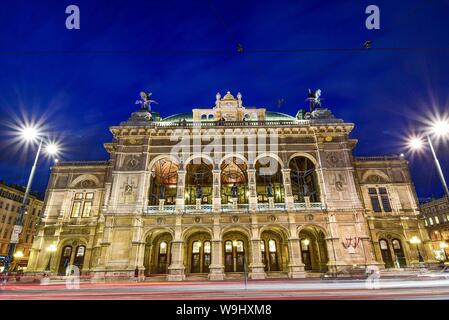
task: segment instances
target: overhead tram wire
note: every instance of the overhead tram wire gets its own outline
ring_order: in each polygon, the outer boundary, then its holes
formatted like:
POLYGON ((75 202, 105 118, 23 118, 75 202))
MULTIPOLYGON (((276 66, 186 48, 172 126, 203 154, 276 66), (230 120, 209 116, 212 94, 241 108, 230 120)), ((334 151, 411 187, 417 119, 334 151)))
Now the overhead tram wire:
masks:
POLYGON ((287 53, 291 53, 342 52, 432 52, 449 53, 449 47, 400 47, 370 48, 368 49, 361 47, 359 48, 314 48, 292 49, 246 49, 240 53, 230 49, 226 50, 35 50, 37 51, 4 50, 0 51, 0 55, 135 55, 150 56, 187 55, 214 55, 231 54, 240 55, 258 53, 256 54, 287 53))

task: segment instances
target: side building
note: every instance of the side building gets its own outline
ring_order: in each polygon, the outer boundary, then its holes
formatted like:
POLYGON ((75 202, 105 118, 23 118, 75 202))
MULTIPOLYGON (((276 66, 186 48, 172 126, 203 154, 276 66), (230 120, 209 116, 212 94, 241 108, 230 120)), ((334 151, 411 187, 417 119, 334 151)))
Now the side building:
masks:
POLYGON ((421 217, 424 221, 425 226, 431 239, 433 252, 437 260, 448 262, 449 248, 449 202, 447 196, 441 198, 435 199, 421 204, 421 217))
MULTIPOLYGON (((15 185, 9 185, 4 182, 0 182, 0 255, 4 258, 7 254, 8 247, 16 217, 23 200, 25 188, 15 185)), ((23 230, 19 238, 19 242, 16 248, 16 253, 15 264, 11 267, 15 270, 26 270, 28 262, 31 247, 40 224, 43 213, 43 201, 37 194, 30 194, 23 222, 23 230)), ((1 263, 0 267, 3 268, 1 263)))
POLYGON ((103 162, 61 162, 53 166, 46 196, 45 221, 33 245, 28 271, 39 273, 49 271, 55 275, 64 275, 68 265, 77 265, 85 275, 101 278, 112 276, 133 277, 136 268, 141 276, 158 277, 169 280, 200 278, 215 280, 243 277, 245 269, 251 279, 282 277, 296 278, 357 267, 402 268, 434 263, 429 239, 419 215, 418 204, 406 161, 403 157, 353 157, 353 151, 357 143, 350 135, 355 125, 333 116, 331 110, 311 101, 310 111, 300 110, 295 117, 261 108, 243 106, 241 93, 235 97, 229 92, 223 96, 217 94, 214 107, 202 108, 161 119, 158 114, 143 107, 132 114, 129 120, 110 128, 114 140, 104 145, 111 158, 103 162), (51 245, 57 252, 47 250, 51 245))

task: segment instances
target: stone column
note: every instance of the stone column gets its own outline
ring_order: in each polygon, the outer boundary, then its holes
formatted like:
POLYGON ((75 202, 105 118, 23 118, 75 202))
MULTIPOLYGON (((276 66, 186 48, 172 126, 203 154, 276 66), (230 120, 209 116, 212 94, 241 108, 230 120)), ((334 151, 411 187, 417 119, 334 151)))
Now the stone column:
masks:
POLYGON ((176 210, 178 211, 182 211, 184 210, 185 200, 185 194, 184 196, 185 190, 185 185, 186 171, 184 170, 179 170, 178 173, 177 187, 176 206, 176 210))
POLYGON ((301 255, 300 240, 296 235, 288 238, 289 259, 288 268, 288 274, 289 278, 305 278, 305 274, 304 265, 302 261, 301 255))
POLYGON ((213 217, 213 236, 211 242, 212 248, 211 259, 211 263, 209 267, 209 274, 208 276, 209 280, 224 280, 225 276, 224 272, 223 255, 223 243, 220 234, 221 230, 220 225, 220 214, 215 213, 213 217))
POLYGON ((249 205, 250 211, 256 211, 257 207, 257 200, 256 181, 256 170, 254 169, 248 169, 247 171, 248 179, 249 197, 248 202, 249 200, 249 205))
POLYGON ((218 211, 218 213, 221 209, 221 170, 217 169, 216 169, 212 171, 213 173, 213 180, 212 197, 213 211, 218 211))
POLYGON ((290 173, 291 169, 282 169, 282 173, 283 179, 285 203, 287 209, 292 210, 294 205, 294 201, 292 193, 291 180, 290 173))
POLYGON ((249 277, 252 279, 266 279, 265 269, 264 271, 265 266, 262 262, 261 245, 261 240, 257 223, 257 215, 254 213, 252 213, 251 222, 252 220, 250 244, 251 248, 251 262, 249 265, 249 277))
POLYGON ((183 248, 184 242, 182 238, 182 214, 177 214, 176 219, 175 231, 174 238, 171 243, 172 243, 171 252, 171 263, 168 268, 169 274, 167 278, 168 281, 180 281, 185 280, 185 267, 183 263, 183 248))

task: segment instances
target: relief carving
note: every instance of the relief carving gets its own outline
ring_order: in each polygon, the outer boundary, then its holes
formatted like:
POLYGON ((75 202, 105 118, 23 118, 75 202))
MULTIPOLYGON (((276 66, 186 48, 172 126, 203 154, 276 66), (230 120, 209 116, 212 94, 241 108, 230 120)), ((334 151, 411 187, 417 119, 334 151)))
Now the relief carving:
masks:
POLYGON ((343 167, 345 166, 345 162, 343 153, 341 152, 326 152, 326 156, 325 157, 327 166, 330 167, 343 167))

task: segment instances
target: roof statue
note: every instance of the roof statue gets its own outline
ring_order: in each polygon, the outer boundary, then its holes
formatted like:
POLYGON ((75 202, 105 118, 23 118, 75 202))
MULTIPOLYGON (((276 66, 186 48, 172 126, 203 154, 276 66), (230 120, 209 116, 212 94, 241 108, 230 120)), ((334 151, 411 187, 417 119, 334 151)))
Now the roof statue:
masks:
POLYGON ((143 99, 137 100, 136 100, 135 104, 139 104, 141 105, 141 109, 145 109, 146 110, 151 111, 151 104, 153 103, 158 104, 155 100, 151 100, 150 98, 152 94, 153 93, 147 93, 143 91, 140 92, 140 97, 143 99))
POLYGON ((312 112, 317 108, 321 108, 321 100, 320 98, 321 94, 321 90, 319 89, 313 91, 310 89, 308 89, 308 92, 306 100, 310 101, 310 112, 312 112))

